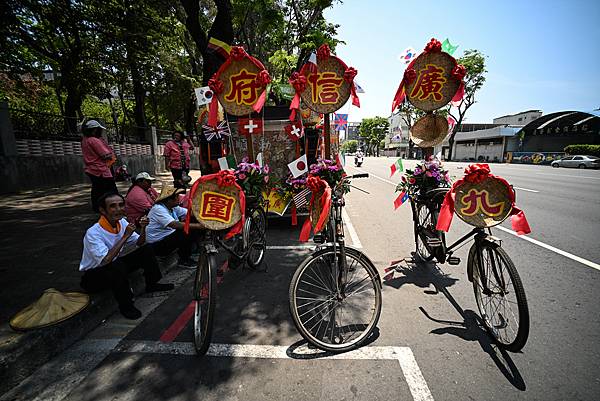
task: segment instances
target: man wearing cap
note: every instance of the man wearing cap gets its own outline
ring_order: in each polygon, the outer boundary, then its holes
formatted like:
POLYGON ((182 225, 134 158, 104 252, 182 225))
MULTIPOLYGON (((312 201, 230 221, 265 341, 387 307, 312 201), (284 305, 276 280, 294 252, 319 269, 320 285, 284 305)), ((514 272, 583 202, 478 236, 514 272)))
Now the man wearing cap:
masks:
POLYGON ((193 143, 190 138, 180 131, 174 131, 171 140, 164 144, 164 153, 166 165, 172 173, 174 181, 174 186, 178 188, 185 188, 184 173, 187 176, 190 170, 190 151, 194 149, 193 143))
POLYGON ((134 181, 127 193, 125 200, 125 210, 128 221, 137 223, 140 218, 149 212, 158 197, 158 193, 152 186, 152 182, 156 179, 146 172, 141 172, 136 176, 134 181))
MULTIPOLYGON (((186 267, 191 267, 195 266, 195 262, 191 258, 191 250, 194 234, 186 234, 184 231, 184 223, 187 213, 187 209, 179 206, 179 199, 180 195, 185 194, 186 190, 182 188, 176 188, 165 183, 155 204, 150 211, 148 215, 149 223, 147 230, 147 239, 148 243, 152 244, 155 254, 159 256, 165 256, 177 249, 179 257, 179 265, 186 267)), ((190 229, 201 229, 202 227, 197 223, 190 223, 190 229)))
POLYGON ((95 292, 110 288, 118 304, 121 314, 128 319, 138 319, 142 313, 134 306, 133 295, 128 278, 131 272, 138 269, 143 269, 146 287, 146 292, 166 291, 174 288, 173 284, 164 284, 158 283, 162 276, 156 259, 151 247, 145 246, 146 240, 146 227, 148 223, 148 217, 139 218, 140 234, 135 233, 136 225, 128 222, 124 217, 124 199, 119 193, 106 193, 97 200, 101 216, 98 222, 87 230, 83 242, 83 253, 79 268, 84 273, 81 282, 82 288, 88 292, 95 292))
POLYGON ((89 120, 82 126, 83 136, 81 146, 85 166, 84 170, 90 179, 92 184, 91 195, 92 207, 95 212, 99 212, 97 199, 106 192, 118 192, 110 166, 117 160, 114 152, 110 147, 101 137, 103 131, 105 127, 95 120, 89 120))

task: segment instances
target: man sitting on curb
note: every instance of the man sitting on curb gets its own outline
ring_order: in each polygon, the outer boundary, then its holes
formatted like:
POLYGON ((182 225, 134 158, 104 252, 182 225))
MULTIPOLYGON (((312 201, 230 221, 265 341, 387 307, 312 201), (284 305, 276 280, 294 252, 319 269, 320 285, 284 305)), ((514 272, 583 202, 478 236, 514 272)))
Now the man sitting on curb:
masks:
MULTIPOLYGON (((185 218, 187 214, 187 209, 179 206, 179 197, 187 191, 182 188, 175 188, 171 185, 163 184, 160 196, 156 199, 156 203, 151 209, 148 215, 149 223, 147 230, 147 239, 148 243, 152 244, 155 254, 159 256, 165 256, 177 249, 179 257, 179 265, 183 267, 195 267, 195 263, 191 258, 191 252, 194 235, 192 234, 188 235, 183 231, 185 218)), ((202 227, 197 223, 190 223, 190 229, 201 229, 202 227)))
POLYGON ((98 199, 98 203, 101 216, 98 222, 88 229, 83 240, 84 245, 82 259, 80 263, 79 270, 84 272, 81 282, 82 288, 88 292, 95 292, 110 288, 117 301, 121 314, 128 319, 137 319, 141 317, 141 312, 134 306, 133 295, 128 278, 129 273, 137 269, 143 268, 147 292, 166 291, 174 288, 174 284, 163 284, 157 283, 162 277, 156 258, 150 246, 144 246, 146 239, 146 227, 148 223, 148 217, 143 217, 139 219, 140 235, 135 232, 136 226, 127 222, 124 216, 124 198, 116 193, 108 193, 103 195, 98 199))

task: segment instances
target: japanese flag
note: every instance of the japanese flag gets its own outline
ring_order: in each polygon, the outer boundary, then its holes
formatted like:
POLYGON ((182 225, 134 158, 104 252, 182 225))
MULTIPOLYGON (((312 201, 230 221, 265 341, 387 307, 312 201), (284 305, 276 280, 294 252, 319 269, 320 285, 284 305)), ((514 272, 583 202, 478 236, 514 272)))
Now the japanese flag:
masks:
POLYGON ((288 167, 292 174, 294 178, 296 178, 307 172, 308 172, 308 166, 307 157, 305 153, 304 155, 288 164, 288 167))

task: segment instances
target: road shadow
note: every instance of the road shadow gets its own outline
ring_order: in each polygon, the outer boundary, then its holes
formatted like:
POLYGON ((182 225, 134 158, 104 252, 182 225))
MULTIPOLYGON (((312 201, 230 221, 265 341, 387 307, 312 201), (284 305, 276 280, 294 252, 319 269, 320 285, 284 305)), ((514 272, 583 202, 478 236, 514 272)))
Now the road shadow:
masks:
MULTIPOLYGON (((385 274, 382 279, 384 285, 398 289, 405 285, 410 284, 414 285, 420 288, 444 288, 450 287, 456 283, 458 279, 454 278, 437 268, 435 262, 424 262, 419 260, 414 256, 391 262, 390 266, 385 269, 385 274)), ((429 294, 436 293, 426 289, 425 293, 429 294)))

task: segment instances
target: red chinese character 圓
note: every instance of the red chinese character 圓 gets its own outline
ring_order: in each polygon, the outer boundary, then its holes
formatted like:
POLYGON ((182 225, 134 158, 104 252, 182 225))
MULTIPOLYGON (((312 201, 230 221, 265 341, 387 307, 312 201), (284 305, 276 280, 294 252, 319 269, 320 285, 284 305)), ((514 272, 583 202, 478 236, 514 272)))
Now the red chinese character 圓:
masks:
POLYGON ((218 193, 207 191, 202 193, 202 205, 200 213, 200 219, 217 221, 230 224, 233 210, 236 200, 235 198, 218 193))
POLYGON ((246 105, 251 106, 255 104, 259 97, 258 90, 262 87, 255 81, 257 74, 255 73, 249 72, 243 68, 240 72, 230 77, 230 91, 225 95, 224 99, 229 102, 234 102, 239 105, 246 105))
POLYGON ((479 191, 475 189, 471 189, 468 193, 461 198, 462 204, 467 205, 459 210, 462 215, 470 216, 482 213, 488 216, 495 217, 501 215, 504 210, 505 202, 499 202, 495 204, 491 204, 489 198, 489 192, 485 190, 479 191))
POLYGON ((427 64, 425 69, 420 70, 418 78, 411 92, 410 96, 415 97, 420 100, 423 101, 427 99, 431 96, 436 101, 440 101, 444 98, 441 92, 444 84, 447 80, 443 75, 444 73, 444 68, 431 64, 427 64))
POLYGON ((313 103, 328 104, 336 104, 340 95, 339 90, 344 80, 334 72, 321 72, 323 73, 310 74, 307 79, 312 89, 312 99, 313 103))

